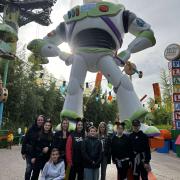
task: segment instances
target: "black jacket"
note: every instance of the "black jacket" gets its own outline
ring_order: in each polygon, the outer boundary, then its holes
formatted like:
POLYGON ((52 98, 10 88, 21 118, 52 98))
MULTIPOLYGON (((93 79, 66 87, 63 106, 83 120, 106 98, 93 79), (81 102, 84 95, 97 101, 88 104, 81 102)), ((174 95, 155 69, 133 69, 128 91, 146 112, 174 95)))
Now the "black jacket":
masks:
POLYGON ((104 155, 107 159, 107 163, 110 164, 111 162, 111 137, 107 136, 105 137, 99 137, 100 142, 101 140, 102 146, 102 155, 104 158, 104 155))
POLYGON ((88 137, 83 141, 82 146, 82 153, 84 161, 84 168, 91 168, 89 169, 99 168, 100 166, 100 165, 102 158, 102 145, 100 141, 101 140, 99 140, 95 137, 88 137))
POLYGON ((59 131, 55 133, 53 137, 52 148, 58 148, 61 153, 61 155, 65 155, 66 149, 66 142, 68 137, 70 133, 68 131, 66 135, 67 138, 63 138, 63 132, 61 131, 59 131))
POLYGON ((149 143, 148 138, 148 136, 141 131, 140 131, 136 133, 135 132, 131 133, 129 137, 130 137, 132 143, 134 154, 140 153, 144 153, 145 157, 145 163, 149 163, 151 159, 151 155, 149 143))
POLYGON ((38 138, 38 135, 41 130, 40 126, 39 128, 36 124, 32 125, 31 129, 30 127, 26 134, 24 138, 23 139, 22 143, 21 154, 26 154, 28 156, 32 157, 33 152, 31 151, 33 151, 33 147, 37 138, 38 138))
POLYGON ((48 133, 40 132, 38 135, 38 137, 35 142, 33 148, 33 158, 36 158, 43 157, 47 159, 49 158, 50 154, 52 141, 53 135, 52 133, 48 133), (49 150, 45 155, 43 152, 43 148, 44 148, 47 147, 49 148, 49 150))
POLYGON ((79 133, 75 131, 76 132, 71 133, 72 141, 72 160, 73 164, 78 165, 78 164, 82 164, 82 157, 81 146, 84 138, 84 134, 83 133, 79 133))
POLYGON ((112 159, 115 163, 116 161, 116 159, 121 160, 125 158, 129 158, 132 162, 133 156, 133 151, 131 141, 129 137, 126 135, 124 134, 120 137, 119 137, 115 135, 113 136, 112 141, 111 147, 112 151, 112 159))
POLYGON ((37 159, 36 160, 34 166, 35 169, 43 169, 43 168, 45 164, 49 159, 50 158, 51 146, 53 135, 52 133, 47 133, 41 132, 38 134, 38 138, 37 138, 33 147, 33 152, 32 157, 37 159), (45 147, 49 147, 48 152, 44 153, 43 151, 43 147, 44 149, 45 147))

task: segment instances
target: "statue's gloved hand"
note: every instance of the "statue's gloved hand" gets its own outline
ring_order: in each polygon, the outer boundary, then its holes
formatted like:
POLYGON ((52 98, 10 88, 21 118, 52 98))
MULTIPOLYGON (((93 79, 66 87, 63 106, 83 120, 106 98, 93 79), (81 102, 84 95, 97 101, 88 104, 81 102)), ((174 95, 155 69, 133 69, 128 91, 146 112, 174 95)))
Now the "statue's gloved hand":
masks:
POLYGON ((27 48, 35 54, 38 55, 45 57, 57 57, 57 56, 64 61, 65 61, 66 65, 68 65, 72 64, 72 60, 73 58, 72 54, 66 53, 67 52, 62 52, 56 45, 52 44, 45 40, 40 39, 36 39, 32 41, 28 44, 27 48))
POLYGON ((40 39, 36 39, 34 40, 33 40, 28 44, 27 49, 31 51, 35 54, 40 54, 41 52, 42 47, 44 47, 47 43, 47 41, 40 39))
POLYGON ((44 57, 55 57, 59 56, 60 52, 60 50, 56 45, 52 44, 45 40, 40 39, 36 39, 32 41, 28 44, 27 48, 35 54, 37 54, 44 57))
POLYGON ((123 51, 118 54, 117 53, 116 60, 117 65, 121 66, 122 68, 124 66, 126 62, 130 59, 131 53, 129 50, 124 50, 126 51, 123 51))

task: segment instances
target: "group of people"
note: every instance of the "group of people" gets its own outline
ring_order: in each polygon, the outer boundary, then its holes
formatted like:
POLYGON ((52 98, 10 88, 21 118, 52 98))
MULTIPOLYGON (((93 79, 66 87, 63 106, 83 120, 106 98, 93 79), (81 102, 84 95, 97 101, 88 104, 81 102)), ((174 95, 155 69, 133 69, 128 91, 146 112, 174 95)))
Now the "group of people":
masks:
POLYGON ((26 165, 25 180, 38 180, 40 172, 41 170, 41 180, 99 180, 99 174, 101 174, 101 180, 106 180, 106 171, 107 165, 111 163, 111 159, 114 164, 116 164, 117 170, 117 180, 123 180, 127 178, 129 168, 133 169, 133 176, 134 180, 139 180, 141 175, 141 180, 147 180, 150 167, 149 163, 151 158, 150 147, 149 148, 148 138, 140 129, 140 120, 135 120, 132 122, 133 132, 129 134, 124 133, 125 124, 120 122, 116 122, 116 132, 113 134, 107 134, 107 125, 105 122, 101 122, 97 128, 92 125, 87 128, 81 119, 77 119, 76 123, 76 127, 73 132, 69 132, 69 122, 67 118, 64 118, 61 123, 61 130, 54 133, 52 131, 52 123, 50 119, 46 119, 43 115, 39 115, 36 120, 34 125, 28 130, 23 140, 21 152, 23 159, 26 160, 26 165))

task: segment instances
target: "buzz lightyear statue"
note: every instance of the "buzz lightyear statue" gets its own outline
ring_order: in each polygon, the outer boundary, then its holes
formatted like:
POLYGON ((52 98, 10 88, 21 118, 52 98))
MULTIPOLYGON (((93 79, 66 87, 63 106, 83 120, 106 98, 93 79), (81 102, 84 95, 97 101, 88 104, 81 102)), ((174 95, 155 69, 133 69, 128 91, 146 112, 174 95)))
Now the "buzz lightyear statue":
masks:
POLYGON ((116 4, 99 0, 84 0, 82 5, 77 6, 68 11, 66 15, 64 15, 64 22, 61 22, 58 27, 47 35, 43 40, 39 39, 34 40, 28 45, 28 49, 35 53, 45 57, 53 57, 58 56, 68 65, 72 65, 70 77, 65 101, 61 115, 67 117, 75 119, 79 117, 83 117, 83 91, 84 83, 87 71, 94 72, 101 71, 106 78, 114 87, 114 92, 116 93, 119 110, 120 118, 122 120, 130 119, 131 120, 144 117, 147 111, 142 106, 133 88, 132 82, 130 80, 127 75, 123 74, 118 66, 124 66, 131 56, 132 53, 138 52, 150 47, 154 46, 156 42, 153 31, 151 29, 150 25, 130 11, 126 10, 124 6, 120 4, 116 4), (127 49, 118 54, 116 53, 122 46, 124 34, 129 32, 134 35, 135 39, 129 44, 127 49), (61 51, 57 46, 64 42, 68 42, 68 43, 72 50, 72 55, 61 51))

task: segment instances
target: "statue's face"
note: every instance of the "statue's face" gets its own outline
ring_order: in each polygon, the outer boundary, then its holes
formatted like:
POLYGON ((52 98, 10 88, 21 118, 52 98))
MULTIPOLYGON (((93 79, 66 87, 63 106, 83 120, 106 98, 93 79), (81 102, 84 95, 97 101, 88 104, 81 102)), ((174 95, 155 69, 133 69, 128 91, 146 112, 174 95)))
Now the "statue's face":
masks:
POLYGON ((103 1, 101 0, 83 0, 84 5, 85 4, 90 3, 95 3, 103 1))

